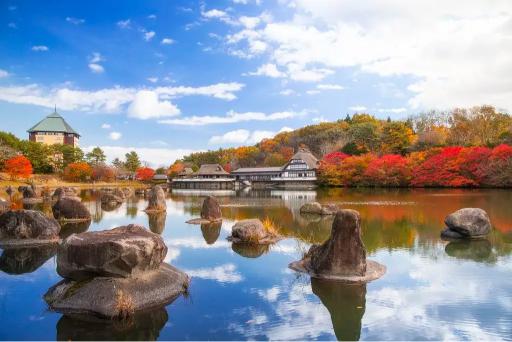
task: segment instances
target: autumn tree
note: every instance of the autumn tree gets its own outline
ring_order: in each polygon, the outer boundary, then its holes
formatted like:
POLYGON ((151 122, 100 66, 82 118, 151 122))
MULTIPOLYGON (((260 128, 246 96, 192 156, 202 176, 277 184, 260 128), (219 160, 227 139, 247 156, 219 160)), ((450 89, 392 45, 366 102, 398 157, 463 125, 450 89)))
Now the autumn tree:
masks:
POLYGON ((183 172, 185 168, 185 164, 183 162, 179 161, 175 161, 170 167, 168 171, 168 175, 172 177, 176 177, 179 173, 183 172))
POLYGON ((373 160, 369 163, 364 175, 366 184, 374 186, 385 187, 400 187, 408 185, 412 175, 410 166, 407 159, 400 155, 389 154, 373 160))
POLYGON ((99 181, 110 182, 114 181, 116 176, 116 172, 113 168, 103 164, 98 164, 92 167, 92 179, 96 181, 99 181))
POLYGON ((411 128, 404 122, 395 121, 393 122, 389 122, 385 124, 382 130, 382 138, 381 136, 382 149, 385 153, 398 154, 404 155, 408 150, 415 140, 416 138, 411 128))
POLYGON ((136 179, 144 181, 148 181, 152 179, 155 174, 155 170, 151 169, 153 168, 145 167, 141 167, 136 170, 136 179))
POLYGON ((88 180, 91 178, 93 171, 90 165, 85 162, 80 162, 76 163, 70 163, 64 170, 63 176, 65 180, 75 182, 83 182, 88 180))
POLYGON ((18 155, 9 159, 5 161, 4 170, 7 174, 9 174, 12 179, 21 178, 27 178, 31 175, 33 170, 30 161, 26 157, 22 155, 18 155))

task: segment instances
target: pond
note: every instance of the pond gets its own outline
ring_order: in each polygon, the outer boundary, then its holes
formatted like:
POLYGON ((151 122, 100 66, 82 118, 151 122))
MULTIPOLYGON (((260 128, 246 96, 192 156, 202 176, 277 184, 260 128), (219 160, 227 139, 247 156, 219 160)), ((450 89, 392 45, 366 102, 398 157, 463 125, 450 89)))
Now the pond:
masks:
MULTIPOLYGON (((215 193, 221 203, 224 220, 222 225, 208 226, 189 225, 184 222, 198 216, 204 193, 185 190, 167 194, 167 214, 148 217, 143 210, 147 203, 143 197, 133 197, 117 208, 102 208, 94 191, 82 191, 82 198, 94 217, 91 225, 63 226, 62 236, 67 236, 75 232, 102 230, 137 222, 162 235, 168 247, 166 261, 187 272, 192 278, 189 292, 164 308, 143 314, 126 323, 113 323, 95 320, 80 320, 49 311, 42 297, 49 287, 61 280, 56 271, 55 248, 3 250, 0 259, 0 340, 102 339, 223 340, 268 339, 277 340, 313 339, 324 340, 416 340, 467 339, 512 340, 512 192, 503 190, 368 190, 331 189, 314 191, 249 190, 236 192, 226 191, 215 193), (387 266, 387 273, 381 278, 365 285, 348 285, 312 279, 287 268, 290 262, 298 260, 311 243, 322 243, 329 235, 333 218, 306 217, 299 214, 300 205, 312 200, 357 210, 361 213, 363 238, 369 258, 387 266), (481 207, 489 213, 494 229, 486 240, 455 243, 442 241, 439 237, 445 215, 463 207, 481 207), (233 224, 239 219, 268 217, 287 238, 268 248, 234 248, 226 239, 233 224)), ((49 213, 49 206, 42 206, 41 210, 49 213)))

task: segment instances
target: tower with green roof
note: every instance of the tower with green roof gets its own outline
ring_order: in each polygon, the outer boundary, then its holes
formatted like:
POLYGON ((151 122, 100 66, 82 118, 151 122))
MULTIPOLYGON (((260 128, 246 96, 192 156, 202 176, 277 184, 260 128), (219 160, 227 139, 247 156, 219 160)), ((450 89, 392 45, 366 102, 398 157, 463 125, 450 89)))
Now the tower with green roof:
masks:
POLYGON ((65 144, 77 147, 80 136, 65 120, 56 110, 27 131, 29 134, 29 141, 40 142, 48 145, 59 144, 65 144))

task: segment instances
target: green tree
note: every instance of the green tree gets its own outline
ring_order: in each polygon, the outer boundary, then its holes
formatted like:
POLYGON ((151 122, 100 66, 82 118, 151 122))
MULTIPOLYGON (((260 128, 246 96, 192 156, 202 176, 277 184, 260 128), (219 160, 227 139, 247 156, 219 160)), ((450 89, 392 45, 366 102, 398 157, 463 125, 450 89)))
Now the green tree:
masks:
POLYGON ((124 162, 120 160, 120 159, 116 157, 112 162, 112 164, 115 168, 120 169, 124 169, 125 167, 125 166, 124 162))
POLYGON ((88 163, 95 166, 97 165, 104 164, 106 161, 106 156, 103 150, 99 147, 94 147, 90 152, 86 154, 86 159, 88 163))
POLYGON ((53 155, 50 150, 50 147, 41 143, 23 140, 20 144, 20 150, 30 161, 32 165, 34 173, 52 173, 53 171, 52 159, 53 155))
POLYGON ((408 150, 414 141, 415 136, 411 128, 404 122, 397 121, 393 122, 389 122, 383 127, 381 140, 382 144, 382 150, 387 153, 398 154, 405 154, 408 150))
POLYGON ((135 151, 131 151, 131 152, 125 154, 126 159, 124 164, 126 169, 129 171, 134 172, 141 166, 141 162, 138 155, 135 151))
POLYGON ((51 156, 51 162, 55 170, 59 171, 63 171, 69 164, 82 162, 84 158, 84 153, 80 148, 65 144, 56 144, 49 147, 49 152, 51 156))

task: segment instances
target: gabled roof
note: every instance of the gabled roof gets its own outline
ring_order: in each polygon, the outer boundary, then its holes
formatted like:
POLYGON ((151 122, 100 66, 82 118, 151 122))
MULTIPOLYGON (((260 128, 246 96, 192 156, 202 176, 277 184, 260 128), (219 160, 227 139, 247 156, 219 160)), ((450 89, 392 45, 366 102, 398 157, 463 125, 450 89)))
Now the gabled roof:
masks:
POLYGON ((280 172, 282 169, 282 167, 255 167, 251 168, 239 168, 231 172, 234 173, 252 173, 257 172, 280 172))
POLYGON ((310 169, 316 169, 318 166, 318 160, 312 153, 305 149, 301 148, 299 150, 291 159, 298 159, 302 160, 307 164, 310 169))
POLYGON ((179 176, 184 175, 190 175, 194 173, 192 169, 193 168, 187 167, 185 168, 184 169, 184 170, 178 173, 179 176))
POLYGON ((229 175, 229 173, 225 171, 221 165, 219 164, 204 164, 200 166, 200 168, 196 174, 199 175, 229 175))
POLYGON ((64 118, 55 111, 55 112, 49 115, 38 123, 28 130, 29 133, 38 132, 58 132, 74 134, 80 136, 64 119, 64 118))

